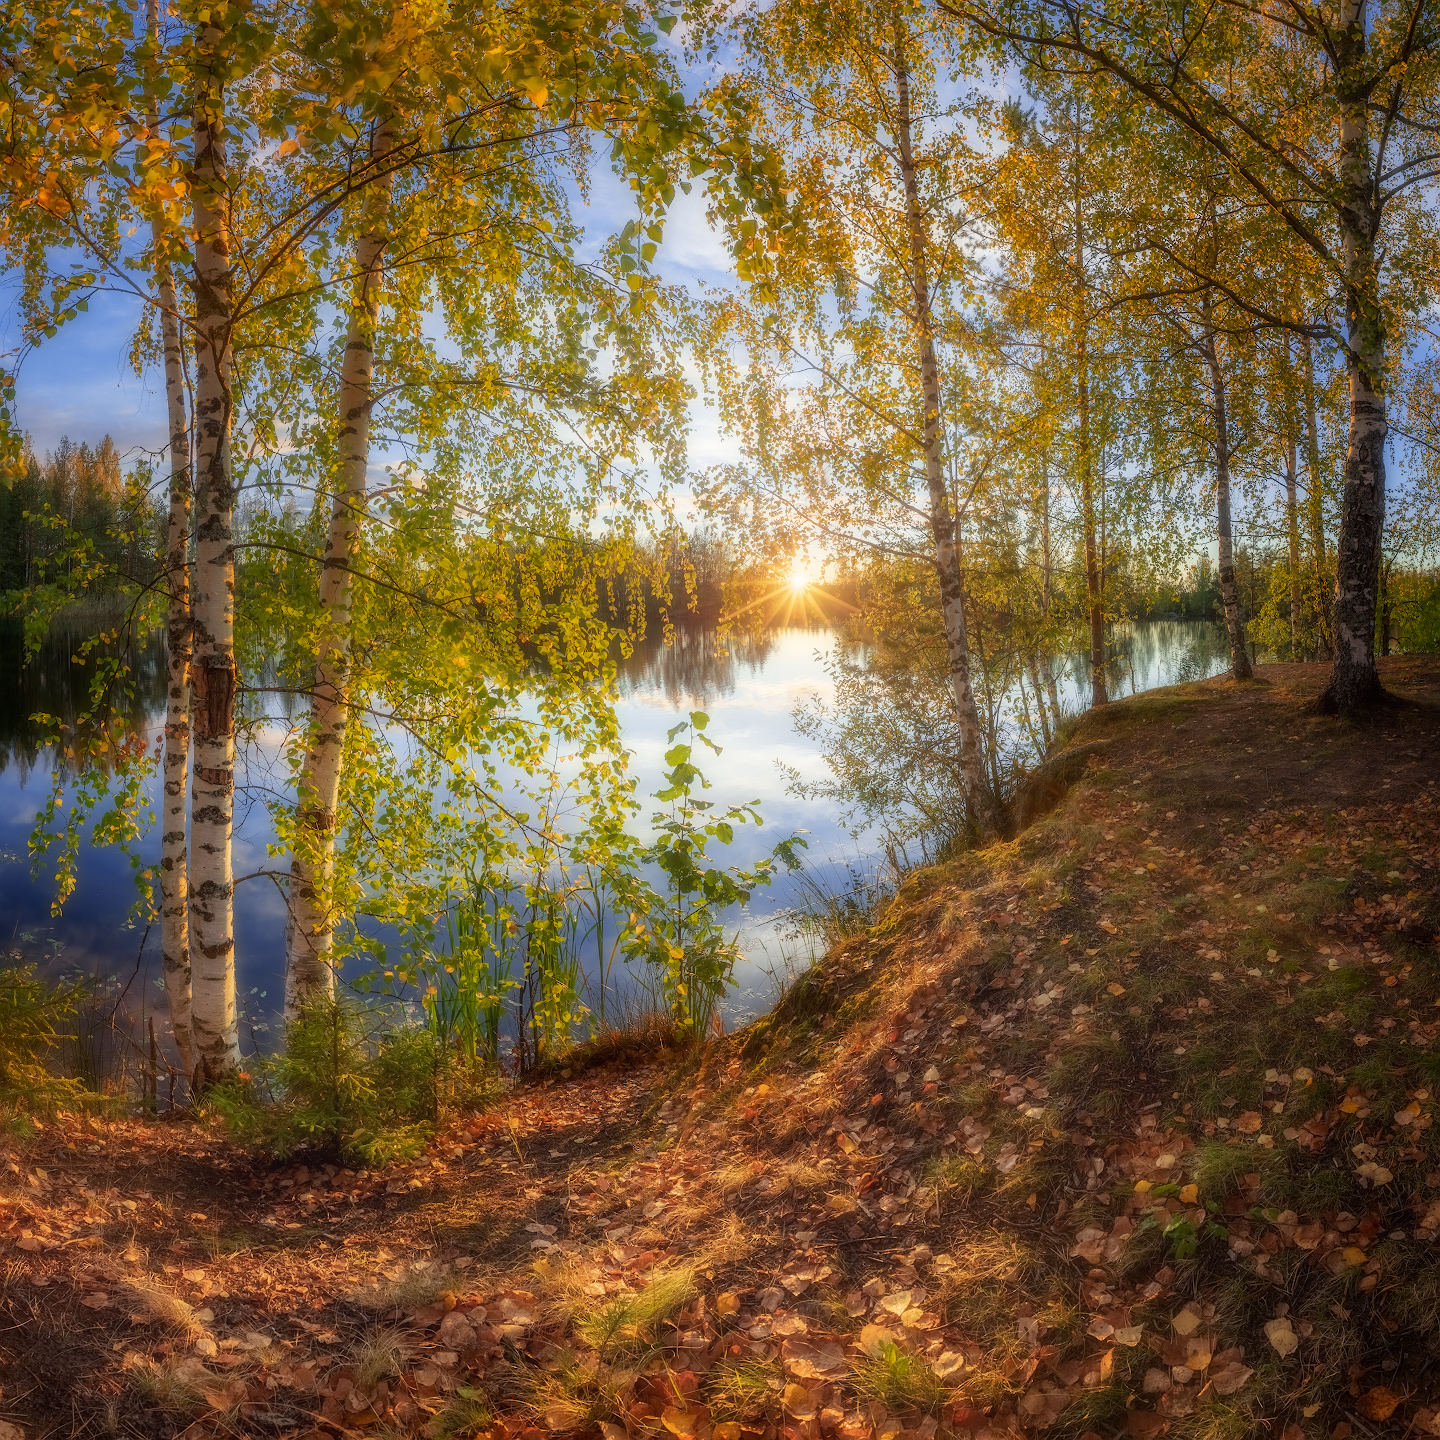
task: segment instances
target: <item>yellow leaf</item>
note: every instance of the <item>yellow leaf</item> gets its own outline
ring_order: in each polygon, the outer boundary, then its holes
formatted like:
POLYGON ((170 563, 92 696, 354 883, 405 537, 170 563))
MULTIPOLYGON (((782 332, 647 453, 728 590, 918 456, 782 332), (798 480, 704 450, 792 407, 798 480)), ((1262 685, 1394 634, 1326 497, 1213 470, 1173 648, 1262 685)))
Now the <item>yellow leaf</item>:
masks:
POLYGON ((1113 996, 1120 996, 1126 993, 1125 987, 1117 983, 1112 982, 1107 987, 1107 992, 1113 996))
POLYGON ((741 1307, 738 1295, 734 1292, 724 1292, 716 1298, 715 1307, 717 1314, 724 1316, 732 1315, 738 1313, 741 1307))
POLYGON ((1190 1204, 1194 1204, 1198 1202, 1198 1197, 1199 1193, 1197 1184, 1192 1183, 1186 1185, 1181 1189, 1179 1198, 1183 1203, 1190 1204))

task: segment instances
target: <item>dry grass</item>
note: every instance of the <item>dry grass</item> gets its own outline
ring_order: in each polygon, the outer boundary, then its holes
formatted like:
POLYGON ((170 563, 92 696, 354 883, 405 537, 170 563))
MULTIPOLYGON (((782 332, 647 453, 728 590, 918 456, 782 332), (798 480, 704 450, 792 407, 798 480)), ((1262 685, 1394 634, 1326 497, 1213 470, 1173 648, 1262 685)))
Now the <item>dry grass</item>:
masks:
POLYGON ((356 1388, 370 1392, 382 1381, 403 1372, 414 1350, 413 1340, 402 1327, 390 1326, 372 1331, 358 1343, 351 1356, 356 1388))
POLYGON ((168 1363, 150 1362, 135 1366, 130 1372, 131 1384, 149 1407, 167 1414, 187 1414, 205 1404, 205 1390, 218 1379, 196 1357, 188 1357, 180 1361, 168 1363))
POLYGON ((605 1363, 592 1356, 582 1357, 563 1349, 552 1356, 544 1369, 527 1368, 516 1375, 517 1396, 524 1411, 556 1433, 593 1431, 602 1423, 620 1418, 641 1374, 639 1369, 605 1363))
POLYGON ((141 1305, 152 1318, 192 1338, 204 1334, 207 1330, 193 1307, 165 1286, 149 1278, 137 1277, 121 1282, 129 1295, 141 1305))
POLYGON ((706 1399, 717 1420, 742 1422, 757 1419, 776 1407, 784 1387, 784 1373, 776 1362, 746 1357, 733 1361, 722 1361, 709 1372, 706 1382, 706 1399))
POLYGON ((384 1279, 351 1291, 346 1298, 365 1309, 380 1312, 395 1310, 411 1311, 435 1304, 446 1296, 455 1294, 459 1281, 449 1266, 429 1261, 421 1261, 408 1266, 396 1277, 384 1279))

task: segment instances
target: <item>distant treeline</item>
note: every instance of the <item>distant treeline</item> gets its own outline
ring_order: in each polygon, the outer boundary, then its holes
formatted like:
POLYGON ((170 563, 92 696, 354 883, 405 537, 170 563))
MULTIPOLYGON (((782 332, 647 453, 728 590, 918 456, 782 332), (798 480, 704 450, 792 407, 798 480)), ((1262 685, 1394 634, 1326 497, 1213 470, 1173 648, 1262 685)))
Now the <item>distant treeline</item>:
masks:
POLYGON ((88 588, 100 595, 123 577, 144 581, 157 567, 161 542, 161 518, 148 493, 148 475, 139 470, 126 477, 113 440, 107 434, 95 448, 66 438, 42 459, 28 445, 24 470, 11 488, 0 487, 0 592, 14 592, 42 585, 61 577, 72 578, 78 565, 92 572, 88 588))
POLYGON ((773 623, 800 624, 832 617, 827 608, 833 599, 855 604, 859 580, 843 576, 807 587, 808 601, 791 584, 788 568, 745 557, 735 542, 707 526, 689 532, 675 531, 642 545, 638 561, 624 580, 611 585, 602 606, 618 624, 642 611, 647 622, 712 626, 731 619, 747 631, 773 623))

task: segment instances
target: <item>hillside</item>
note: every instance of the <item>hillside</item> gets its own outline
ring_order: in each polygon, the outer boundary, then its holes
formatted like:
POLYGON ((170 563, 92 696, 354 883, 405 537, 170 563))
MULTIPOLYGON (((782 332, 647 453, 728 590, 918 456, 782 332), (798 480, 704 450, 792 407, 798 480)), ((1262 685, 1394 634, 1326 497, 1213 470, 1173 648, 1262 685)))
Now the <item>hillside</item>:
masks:
POLYGON ((1130 698, 1084 718, 1030 799, 1034 822, 1013 841, 915 875, 874 928, 831 953, 767 1018, 679 1063, 603 1067, 511 1089, 494 1109, 453 1126, 420 1165, 373 1174, 263 1165, 196 1123, 60 1121, 9 1155, 0 1185, 0 1440, 57 1435, 583 1435, 872 1440, 946 1433, 1212 1437, 1440 1434, 1440 1143, 1433 1128, 1440 1032, 1440 660, 1416 657, 1381 662, 1394 701, 1359 726, 1308 713, 1322 667, 1261 667, 1259 683, 1204 682, 1130 698))

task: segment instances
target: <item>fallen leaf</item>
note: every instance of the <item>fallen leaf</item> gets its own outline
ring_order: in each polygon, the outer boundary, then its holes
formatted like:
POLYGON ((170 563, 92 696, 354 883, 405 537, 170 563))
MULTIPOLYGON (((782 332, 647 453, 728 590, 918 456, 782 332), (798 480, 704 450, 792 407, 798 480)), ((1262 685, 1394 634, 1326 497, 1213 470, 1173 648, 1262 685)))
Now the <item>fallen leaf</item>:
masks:
POLYGON ((738 1295, 734 1292, 724 1292, 717 1296, 715 1303, 716 1314, 727 1316, 738 1313, 741 1307, 738 1295))
POLYGON ((1266 1336, 1274 1350, 1283 1357, 1291 1355, 1298 1349, 1299 1339, 1288 1317, 1281 1317, 1267 1322, 1264 1327, 1266 1336))
POLYGON ((1219 1368, 1212 1367, 1209 1373, 1210 1382, 1218 1395, 1225 1397, 1236 1393, 1248 1380, 1254 1372, 1236 1361, 1219 1368))
POLYGON ((955 1351, 945 1350, 931 1365, 932 1370, 937 1377, 942 1380, 949 1380, 960 1374, 967 1363, 963 1355, 955 1351))
POLYGON ((1152 1440, 1165 1426, 1165 1419, 1156 1412, 1133 1408, 1125 1411, 1125 1428, 1132 1440, 1152 1440))
POLYGON ((109 1295, 101 1291, 97 1291, 80 1296, 80 1303, 88 1308, 97 1309, 107 1308, 111 1303, 109 1295))
POLYGON ((1404 1395, 1398 1395, 1383 1386, 1377 1386, 1366 1391, 1357 1401, 1357 1408, 1369 1419, 1379 1422, 1388 1420, 1404 1399, 1404 1395))
POLYGON ((1118 1344, 1128 1347, 1133 1347, 1139 1343, 1143 1334, 1143 1326, 1129 1326, 1115 1329, 1112 1339, 1118 1344))
POLYGON ((1239 1115, 1235 1122, 1235 1128, 1243 1133, 1254 1133, 1260 1130, 1263 1122, 1262 1118, 1258 1112, 1246 1111, 1239 1115))
POLYGON ((1172 1326, 1178 1335, 1189 1336, 1198 1328, 1201 1322, 1201 1318, 1199 1314, 1188 1306, 1179 1311, 1172 1319, 1172 1326))
POLYGON ((877 1358, 885 1348, 896 1343, 896 1334, 883 1325, 868 1324, 861 1328, 858 1342, 862 1350, 872 1358, 877 1358))
POLYGON ((817 1409, 813 1393, 805 1387, 791 1382, 785 1386, 782 1397, 785 1408, 793 1418, 803 1421, 813 1417, 817 1409))
POLYGON ((802 1378, 819 1378, 844 1366, 844 1353, 839 1345, 825 1341, 814 1342, 804 1339, 786 1339, 780 1349, 785 1370, 802 1378))

